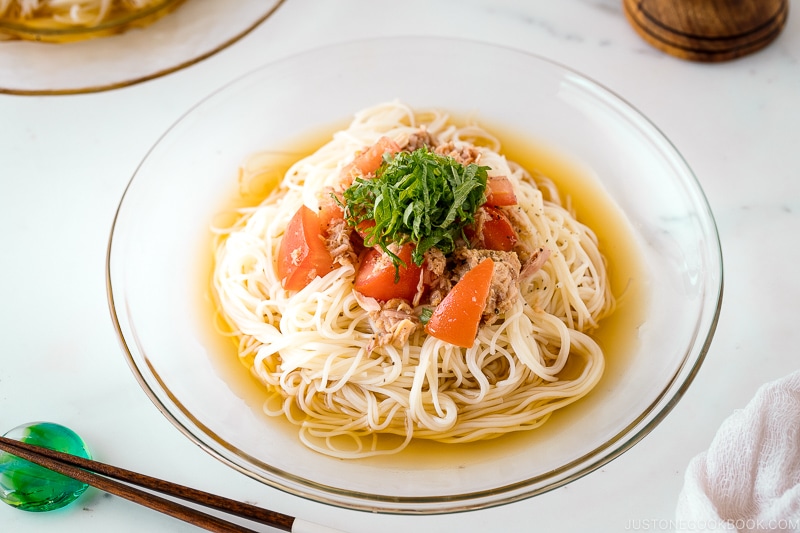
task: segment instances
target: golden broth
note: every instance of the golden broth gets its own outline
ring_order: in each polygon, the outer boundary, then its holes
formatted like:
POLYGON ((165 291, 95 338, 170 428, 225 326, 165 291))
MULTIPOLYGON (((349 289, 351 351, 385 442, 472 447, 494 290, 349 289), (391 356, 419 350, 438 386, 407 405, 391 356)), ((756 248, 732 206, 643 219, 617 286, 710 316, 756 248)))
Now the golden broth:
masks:
POLYGON ((531 172, 537 171, 554 181, 565 203, 568 198, 577 219, 593 230, 598 239, 600 249, 607 261, 607 272, 617 306, 613 313, 602 321, 598 330, 591 334, 603 349, 606 359, 606 373, 614 370, 635 351, 637 329, 643 320, 646 302, 644 265, 633 235, 633 231, 620 209, 611 199, 597 179, 585 168, 552 150, 528 141, 524 136, 509 134, 498 128, 496 134, 502 144, 502 151, 509 160, 515 161, 531 172))
MULTIPOLYGON (((606 371, 596 389, 611 386, 612 376, 620 375, 637 348, 637 331, 645 313, 646 301, 644 268, 631 228, 620 210, 589 171, 562 155, 502 128, 486 128, 501 140, 503 154, 532 172, 544 174, 556 183, 563 201, 568 198, 578 220, 592 228, 599 240, 601 252, 605 255, 612 291, 617 301, 617 307, 611 315, 603 320, 593 335, 603 350, 606 358, 606 371)), ((465 444, 446 444, 420 439, 414 441, 401 453, 357 460, 413 469, 457 464, 486 452, 486 447, 491 446, 491 454, 511 453, 535 439, 546 438, 575 418, 585 401, 591 402, 592 392, 587 397, 556 411, 541 427, 534 430, 516 432, 494 439, 465 444)), ((204 328, 210 332, 207 341, 214 353, 213 362, 219 373, 233 392, 259 414, 266 397, 265 389, 238 360, 236 340, 219 333, 225 326, 215 307, 210 288, 210 282, 213 266, 212 248, 209 241, 208 254, 203 259, 200 285, 205 287, 201 309, 203 323, 215 323, 215 328, 204 328)), ((326 135, 317 133, 291 145, 292 150, 276 153, 271 172, 257 178, 259 183, 249 188, 240 187, 220 210, 220 217, 228 217, 235 208, 256 205, 283 176, 291 164, 314 151, 328 139, 332 130, 326 135)), ((262 416, 289 433, 296 433, 298 428, 282 418, 262 416)))

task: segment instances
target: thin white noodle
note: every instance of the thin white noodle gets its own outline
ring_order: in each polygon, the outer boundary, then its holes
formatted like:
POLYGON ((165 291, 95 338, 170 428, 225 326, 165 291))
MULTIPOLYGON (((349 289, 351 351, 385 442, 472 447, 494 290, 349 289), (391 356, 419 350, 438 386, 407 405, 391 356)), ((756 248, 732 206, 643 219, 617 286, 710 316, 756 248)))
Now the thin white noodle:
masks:
MULTIPOLYGON (((468 442, 541 426, 552 412, 586 395, 598 382, 604 369, 604 355, 589 334, 614 305, 596 236, 562 204, 553 183, 542 176, 534 176, 501 155, 499 141, 475 124, 456 126, 445 113, 434 111, 416 112, 400 102, 389 102, 358 112, 349 127, 335 133, 326 145, 292 165, 276 189, 256 208, 246 209, 230 228, 215 228, 216 237, 213 285, 219 308, 239 342, 239 358, 271 392, 264 411, 273 416, 283 416, 298 426, 301 440, 310 448, 342 459, 399 452, 414 438, 451 442, 468 442), (514 185, 522 212, 520 240, 531 249, 548 248, 550 257, 529 283, 519 288, 521 297, 501 321, 481 328, 475 346, 465 350, 417 331, 401 349, 385 345, 370 352, 372 332, 367 311, 360 307, 351 290, 356 269, 344 265, 296 292, 284 292, 273 267, 286 223, 302 204, 316 210, 321 189, 335 185, 342 169, 355 155, 385 134, 403 145, 422 125, 441 142, 470 143, 481 147, 481 164, 491 167, 490 175, 507 175, 514 185)), ((243 181, 264 171, 250 161, 243 169, 243 181)), ((256 159, 267 162, 270 157, 260 154, 256 159)))

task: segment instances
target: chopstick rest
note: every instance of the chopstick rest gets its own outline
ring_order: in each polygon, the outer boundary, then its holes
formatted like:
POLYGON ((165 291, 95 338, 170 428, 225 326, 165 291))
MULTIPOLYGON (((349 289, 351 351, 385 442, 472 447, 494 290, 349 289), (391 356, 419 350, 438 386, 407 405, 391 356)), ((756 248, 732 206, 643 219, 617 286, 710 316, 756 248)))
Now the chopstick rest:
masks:
POLYGON ((268 525, 283 531, 294 533, 344 533, 339 530, 219 496, 82 457, 0 436, 0 450, 7 454, 50 470, 78 481, 192 524, 209 531, 221 533, 256 533, 253 530, 223 518, 157 495, 159 493, 225 514, 268 525))
MULTIPOLYGON (((9 454, 0 454, 0 500, 18 509, 27 511, 40 512, 58 509, 70 504, 81 496, 89 485, 9 454)), ((45 447, 90 459, 90 454, 84 441, 73 431, 65 426, 48 422, 37 422, 21 425, 11 430, 3 436, 30 444, 45 447)))

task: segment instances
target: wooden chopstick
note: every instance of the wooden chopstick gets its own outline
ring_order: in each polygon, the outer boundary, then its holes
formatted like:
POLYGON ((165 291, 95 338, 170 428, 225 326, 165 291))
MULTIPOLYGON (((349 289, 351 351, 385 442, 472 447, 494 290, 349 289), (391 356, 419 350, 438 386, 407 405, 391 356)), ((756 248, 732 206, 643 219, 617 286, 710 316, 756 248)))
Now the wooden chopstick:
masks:
POLYGON ((4 451, 107 492, 121 497, 213 532, 224 533, 257 533, 250 529, 135 487, 141 487, 231 515, 268 525, 283 531, 299 533, 307 528, 311 531, 336 531, 329 528, 301 520, 294 517, 156 478, 99 462, 18 441, 0 436, 0 450, 4 451))

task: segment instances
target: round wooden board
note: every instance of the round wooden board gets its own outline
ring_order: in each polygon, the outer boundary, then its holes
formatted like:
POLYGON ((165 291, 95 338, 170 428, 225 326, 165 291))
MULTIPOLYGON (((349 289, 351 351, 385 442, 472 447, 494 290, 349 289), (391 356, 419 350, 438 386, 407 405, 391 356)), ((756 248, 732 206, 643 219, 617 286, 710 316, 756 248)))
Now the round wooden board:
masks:
POLYGON ((780 34, 788 16, 789 0, 623 0, 626 17, 638 34, 655 47, 676 57, 695 61, 714 62, 724 61, 740 57, 756 51, 771 43, 780 34))

